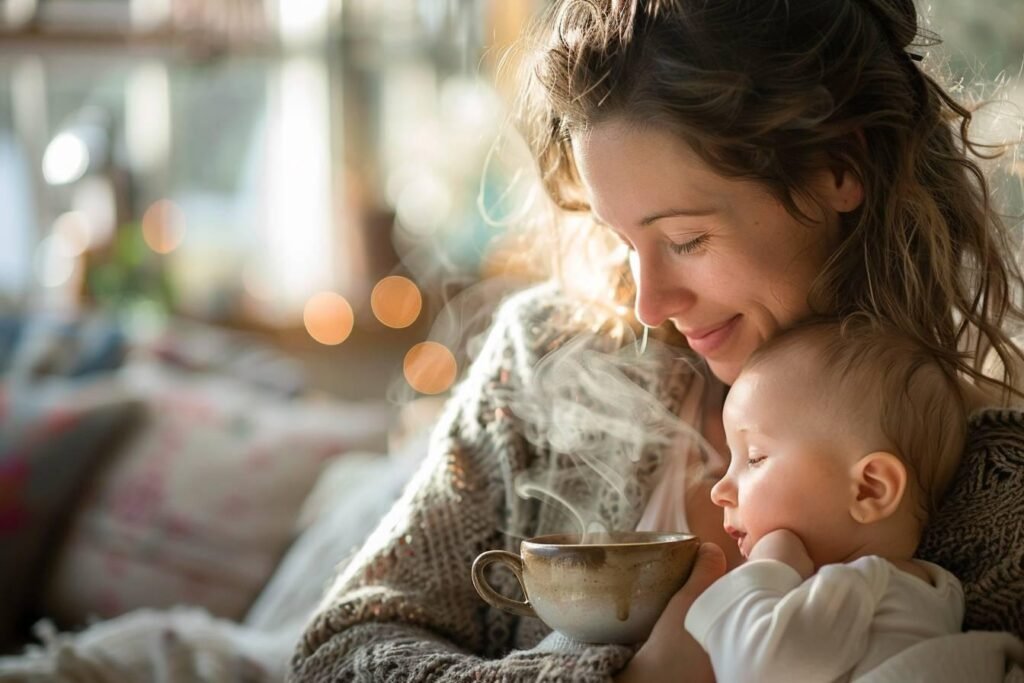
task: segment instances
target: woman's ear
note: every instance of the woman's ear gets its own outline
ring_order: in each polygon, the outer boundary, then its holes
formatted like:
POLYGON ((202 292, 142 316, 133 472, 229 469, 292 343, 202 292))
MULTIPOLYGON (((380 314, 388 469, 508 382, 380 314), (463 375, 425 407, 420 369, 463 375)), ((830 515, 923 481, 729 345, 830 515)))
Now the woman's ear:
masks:
POLYGON ((907 487, 907 470, 903 462, 893 454, 881 450, 864 456, 851 469, 851 479, 854 494, 850 501, 850 516, 859 523, 866 524, 882 520, 893 514, 900 505, 907 487))
POLYGON ((836 166, 822 171, 817 179, 816 188, 819 197, 824 200, 825 204, 838 213, 847 213, 855 210, 860 207, 864 200, 864 191, 863 184, 859 177, 849 169, 836 166))

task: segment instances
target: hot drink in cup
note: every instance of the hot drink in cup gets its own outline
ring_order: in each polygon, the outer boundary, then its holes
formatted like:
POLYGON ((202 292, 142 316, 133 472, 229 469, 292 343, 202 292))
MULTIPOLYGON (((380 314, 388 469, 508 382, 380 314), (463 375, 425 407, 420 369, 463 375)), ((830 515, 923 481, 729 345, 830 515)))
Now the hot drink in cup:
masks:
POLYGON ((473 563, 472 576, 474 586, 483 599, 493 606, 519 615, 538 617, 551 628, 579 642, 633 644, 646 639, 668 601, 684 584, 693 566, 700 543, 698 538, 689 534, 654 532, 612 532, 605 534, 592 534, 583 539, 578 535, 565 534, 536 537, 522 541, 519 555, 499 550, 482 553, 473 563), (517 601, 497 593, 485 579, 485 569, 494 564, 501 564, 513 572, 522 586, 527 600, 517 601))

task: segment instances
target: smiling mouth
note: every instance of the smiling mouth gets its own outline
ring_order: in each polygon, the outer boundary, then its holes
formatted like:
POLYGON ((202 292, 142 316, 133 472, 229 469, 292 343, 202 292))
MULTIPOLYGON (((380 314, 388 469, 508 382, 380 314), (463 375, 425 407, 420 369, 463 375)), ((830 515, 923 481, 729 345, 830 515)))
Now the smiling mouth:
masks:
POLYGON ((688 330, 690 331, 681 330, 685 336, 692 340, 697 341, 703 339, 720 330, 732 322, 736 316, 734 316, 714 326, 697 330, 688 330))
POLYGON ((701 355, 706 357, 713 353, 726 342, 736 327, 741 316, 738 314, 717 326, 709 329, 682 331, 691 349, 701 355))

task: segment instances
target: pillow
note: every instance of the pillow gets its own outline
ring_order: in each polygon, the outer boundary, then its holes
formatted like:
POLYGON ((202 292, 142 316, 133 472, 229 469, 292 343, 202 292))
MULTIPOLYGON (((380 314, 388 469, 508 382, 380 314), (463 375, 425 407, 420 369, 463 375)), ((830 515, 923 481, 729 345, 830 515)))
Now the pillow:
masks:
POLYGON ((245 617, 245 625, 262 631, 291 628, 293 645, 297 641, 320 600, 325 588, 351 556, 364 542, 388 511, 417 467, 412 460, 364 453, 336 461, 324 471, 304 505, 303 514, 307 522, 301 534, 289 548, 272 577, 245 617))
POLYGON ((350 450, 383 448, 391 412, 386 406, 291 400, 228 377, 204 375, 180 376, 156 365, 128 365, 120 378, 127 390, 145 403, 147 419, 88 492, 57 562, 45 599, 49 614, 67 625, 78 625, 92 616, 108 618, 139 608, 187 604, 201 606, 220 618, 240 619, 270 576, 293 537, 299 509, 326 463, 350 450))
POLYGON ((140 415, 140 407, 135 401, 96 404, 73 391, 58 399, 32 404, 25 394, 33 394, 32 387, 20 386, 17 401, 9 383, 0 388, 0 583, 5 594, 0 604, 0 649, 5 649, 24 638, 27 623, 34 618, 33 609, 43 588, 41 579, 47 572, 52 551, 66 530, 70 516, 87 481, 116 447, 118 440, 130 432, 140 415))
POLYGON ((36 379, 46 376, 52 377, 77 378, 109 372, 119 366, 127 350, 125 335, 117 324, 103 313, 86 314, 58 312, 22 312, 0 313, 0 369, 6 376, 36 379))

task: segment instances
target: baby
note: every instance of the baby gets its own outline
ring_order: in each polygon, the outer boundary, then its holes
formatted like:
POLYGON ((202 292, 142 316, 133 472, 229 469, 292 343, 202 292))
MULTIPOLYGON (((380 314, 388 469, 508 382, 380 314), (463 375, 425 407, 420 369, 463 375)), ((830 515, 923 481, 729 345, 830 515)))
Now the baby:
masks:
POLYGON ((718 681, 830 681, 854 679, 919 641, 960 631, 964 607, 961 583, 942 567, 913 558, 924 524, 952 478, 964 446, 967 414, 953 372, 913 341, 862 317, 840 322, 816 322, 790 330, 767 342, 751 357, 727 396, 722 417, 730 451, 729 469, 711 491, 712 501, 724 509, 724 526, 748 561, 713 584, 693 605, 686 618, 685 627, 709 653, 718 681))

